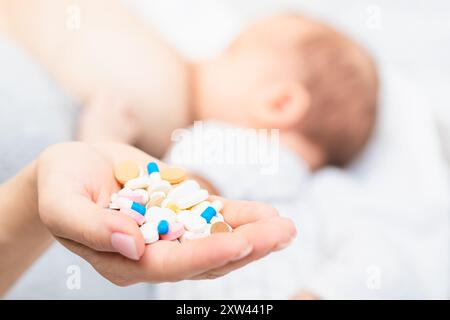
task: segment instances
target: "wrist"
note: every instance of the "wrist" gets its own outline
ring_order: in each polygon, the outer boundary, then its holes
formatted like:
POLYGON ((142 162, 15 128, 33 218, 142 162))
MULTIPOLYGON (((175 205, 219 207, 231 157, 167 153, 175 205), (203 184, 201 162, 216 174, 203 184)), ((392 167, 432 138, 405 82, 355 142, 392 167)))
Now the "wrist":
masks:
POLYGON ((0 285, 0 294, 4 293, 15 281, 35 260, 51 244, 52 238, 49 232, 42 223, 39 217, 38 208, 37 169, 37 161, 34 161, 13 178, 0 187, 0 251, 2 254, 2 264, 0 264, 0 274, 2 274, 2 282, 0 285))

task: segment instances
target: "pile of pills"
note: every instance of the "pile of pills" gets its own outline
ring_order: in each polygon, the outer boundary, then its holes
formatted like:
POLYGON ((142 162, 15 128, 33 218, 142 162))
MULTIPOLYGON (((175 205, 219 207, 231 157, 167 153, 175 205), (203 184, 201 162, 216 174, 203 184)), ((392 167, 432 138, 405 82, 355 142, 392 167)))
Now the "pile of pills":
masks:
POLYGON ((146 243, 151 243, 161 240, 176 240, 183 241, 205 237, 213 233, 226 232, 231 232, 232 228, 226 223, 220 212, 223 206, 221 201, 208 201, 209 194, 207 190, 201 188, 197 182, 191 179, 187 179, 186 173, 182 168, 171 167, 165 168, 160 171, 158 165, 154 162, 149 163, 146 170, 132 161, 126 161, 119 164, 115 169, 114 173, 116 180, 124 187, 116 193, 112 194, 109 208, 116 210, 133 218, 139 226, 146 243))

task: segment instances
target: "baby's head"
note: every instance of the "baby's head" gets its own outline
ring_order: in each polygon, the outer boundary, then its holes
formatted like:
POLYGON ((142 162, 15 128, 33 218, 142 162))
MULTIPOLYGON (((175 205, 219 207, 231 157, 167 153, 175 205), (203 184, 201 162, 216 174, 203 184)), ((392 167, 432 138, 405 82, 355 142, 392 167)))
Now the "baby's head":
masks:
POLYGON ((236 40, 217 58, 197 64, 195 69, 194 94, 194 108, 197 119, 213 119, 225 121, 242 126, 256 128, 279 128, 281 140, 301 155, 313 169, 328 165, 343 166, 347 164, 363 149, 374 127, 376 112, 378 81, 375 66, 367 52, 342 34, 328 26, 309 18, 292 14, 269 18, 256 23, 240 34, 236 40))

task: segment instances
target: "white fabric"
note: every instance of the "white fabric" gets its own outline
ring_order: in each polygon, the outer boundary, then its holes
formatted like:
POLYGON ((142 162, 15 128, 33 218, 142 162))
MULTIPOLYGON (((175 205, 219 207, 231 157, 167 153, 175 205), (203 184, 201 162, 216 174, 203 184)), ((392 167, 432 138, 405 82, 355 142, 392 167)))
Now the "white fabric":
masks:
MULTIPOLYGON (((159 286, 158 294, 160 298, 226 298, 234 299, 249 298, 287 298, 297 290, 308 290, 324 298, 444 298, 448 297, 449 243, 449 216, 450 208, 448 196, 449 185, 444 162, 430 115, 424 102, 409 83, 394 72, 384 82, 379 125, 374 140, 366 153, 347 171, 327 168, 308 179, 301 161, 294 161, 290 152, 280 147, 280 173, 266 176, 245 166, 226 167, 212 163, 186 161, 186 151, 198 151, 188 139, 180 139, 168 155, 167 160, 183 165, 211 180, 227 196, 265 201, 279 209, 280 213, 293 219, 299 230, 299 238, 286 250, 272 255, 246 268, 214 281, 188 282, 159 286)), ((201 134, 192 133, 201 143, 220 144, 220 139, 215 141, 205 128, 224 130, 223 124, 212 123, 204 125, 201 134)))
MULTIPOLYGON (((447 198, 450 192, 447 181, 448 174, 442 162, 428 104, 417 105, 416 98, 425 93, 427 102, 437 110, 450 151, 448 100, 446 91, 449 80, 449 65, 450 45, 441 39, 448 39, 448 0, 434 0, 423 5, 399 3, 387 0, 371 1, 304 1, 268 0, 252 1, 230 0, 126 0, 135 4, 145 20, 156 25, 169 40, 191 58, 207 57, 219 52, 246 22, 258 15, 285 8, 303 9, 336 24, 365 42, 375 54, 383 71, 389 61, 401 74, 421 85, 410 89, 396 74, 386 74, 382 79, 391 90, 384 94, 386 112, 375 143, 350 173, 331 170, 324 171, 317 180, 315 205, 299 207, 301 213, 312 211, 330 224, 328 228, 345 235, 355 231, 351 239, 370 240, 368 247, 378 248, 375 252, 385 252, 374 262, 370 257, 371 251, 362 246, 352 249, 352 245, 342 245, 328 268, 321 271, 323 283, 311 282, 311 286, 324 296, 349 296, 361 290, 362 276, 357 279, 357 272, 351 272, 356 281, 348 282, 338 291, 330 287, 329 277, 337 280, 340 275, 339 268, 345 265, 346 252, 359 252, 360 265, 383 266, 381 270, 381 288, 395 288, 395 295, 407 297, 416 294, 425 297, 441 297, 449 281, 448 214, 447 198), (355 221, 366 227, 352 229, 350 223, 343 226, 339 219, 343 207, 355 208, 341 217, 352 220, 352 213, 369 202, 371 207, 355 221), (381 9, 381 29, 368 28, 369 8, 374 5, 381 9), (401 252, 403 258, 391 266, 389 258, 401 252), (400 275, 398 282, 391 282, 392 275, 400 275), (364 216, 376 216, 375 222, 364 216), (410 101, 416 108, 409 109, 410 101), (369 230, 369 226, 379 226, 369 230), (339 209, 334 210, 334 203, 339 209)), ((14 156, 6 157, 6 152, 0 158, 3 167, 9 170, 0 179, 10 176, 32 158, 47 144, 65 139, 70 135, 71 121, 54 106, 68 104, 67 98, 61 98, 59 89, 50 84, 44 72, 11 45, 2 43, 0 49, 3 61, 0 77, 0 112, 6 106, 20 104, 19 110, 32 105, 37 114, 24 119, 26 112, 18 111, 14 115, 5 113, 12 122, 7 121, 7 130, 1 130, 5 140, 5 133, 18 137, 24 137, 20 131, 41 123, 41 133, 28 133, 29 139, 19 141, 23 147, 21 151, 15 138, 1 143, 4 151, 14 147, 14 156), (42 121, 42 115, 53 121, 42 121)), ((151 297, 151 288, 141 288, 135 291, 106 284, 89 266, 58 246, 42 258, 17 285, 8 298, 109 298, 136 298, 151 297), (80 265, 82 272, 82 291, 69 291, 65 285, 67 278, 66 268, 73 264, 80 265)), ((314 227, 320 223, 304 221, 300 225, 300 240, 303 229, 316 233, 314 227)), ((364 294, 381 296, 383 292, 373 290, 364 294)), ((334 236, 329 236, 322 241, 330 244, 334 236)), ((282 292, 291 293, 287 286, 282 292)), ((373 275, 377 268, 369 268, 373 275)))

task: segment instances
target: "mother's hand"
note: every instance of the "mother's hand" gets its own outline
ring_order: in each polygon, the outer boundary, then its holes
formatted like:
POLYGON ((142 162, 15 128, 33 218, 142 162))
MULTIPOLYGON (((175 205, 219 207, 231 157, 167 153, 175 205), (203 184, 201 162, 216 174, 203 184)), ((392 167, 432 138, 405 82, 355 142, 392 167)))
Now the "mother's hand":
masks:
POLYGON ((132 160, 143 165, 155 159, 130 146, 112 143, 93 146, 82 143, 69 143, 50 147, 39 158, 38 171, 39 210, 41 219, 57 239, 65 246, 88 261, 100 273, 115 284, 128 285, 139 282, 158 282, 194 279, 215 278, 247 264, 287 245, 295 235, 295 228, 290 220, 279 217, 275 209, 260 203, 241 201, 224 201, 224 208, 222 212, 226 220, 234 229, 234 233, 214 234, 208 237, 181 243, 174 241, 160 241, 146 246, 138 226, 134 220, 127 216, 107 209, 111 194, 120 188, 113 175, 114 165, 124 160, 132 160))

